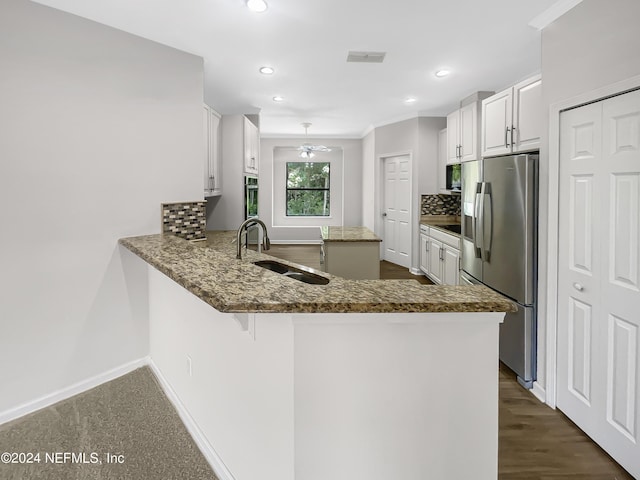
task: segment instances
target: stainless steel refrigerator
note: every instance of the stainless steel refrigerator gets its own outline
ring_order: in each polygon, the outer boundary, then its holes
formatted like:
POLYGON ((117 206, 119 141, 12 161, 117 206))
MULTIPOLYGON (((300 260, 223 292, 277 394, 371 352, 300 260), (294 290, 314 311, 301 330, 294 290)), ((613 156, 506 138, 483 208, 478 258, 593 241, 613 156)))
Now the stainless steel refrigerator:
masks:
POLYGON ((526 154, 487 158, 462 164, 462 268, 461 277, 465 283, 482 283, 518 303, 518 312, 508 313, 500 327, 500 339, 499 350, 500 360, 517 374, 519 382, 526 388, 531 388, 536 376, 536 317, 538 182, 538 154, 526 154))

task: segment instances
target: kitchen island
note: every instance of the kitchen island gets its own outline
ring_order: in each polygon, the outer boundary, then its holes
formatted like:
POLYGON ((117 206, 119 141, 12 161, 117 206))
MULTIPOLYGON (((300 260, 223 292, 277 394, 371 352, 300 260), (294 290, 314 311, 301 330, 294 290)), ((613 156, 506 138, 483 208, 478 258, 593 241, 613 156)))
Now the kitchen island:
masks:
MULTIPOLYGON (((442 287, 421 285, 414 280, 348 280, 321 272, 307 270, 330 279, 328 285, 310 285, 259 267, 252 262, 275 258, 248 250, 240 261, 235 258, 234 232, 208 232, 206 242, 192 243, 176 237, 156 235, 123 239, 119 243, 147 262, 147 285, 135 294, 148 296, 151 356, 157 374, 191 424, 192 432, 221 480, 276 479, 280 480, 353 479, 497 479, 497 434, 498 328, 505 312, 513 310, 513 303, 483 287, 442 287)), ((140 262, 134 255, 128 261, 140 262)))
POLYGON ((321 253, 322 263, 326 272, 349 279, 379 279, 380 273, 380 244, 382 239, 365 227, 352 227, 324 226, 320 227, 322 240, 321 253))

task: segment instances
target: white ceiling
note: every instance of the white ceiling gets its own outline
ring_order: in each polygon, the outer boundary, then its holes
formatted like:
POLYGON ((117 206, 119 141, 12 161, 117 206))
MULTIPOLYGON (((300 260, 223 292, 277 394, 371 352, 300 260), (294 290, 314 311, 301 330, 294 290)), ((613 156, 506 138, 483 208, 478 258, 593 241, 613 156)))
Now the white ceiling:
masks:
POLYGON ((556 0, 334 0, 267 0, 269 7, 265 13, 251 13, 242 0, 38 0, 38 2, 204 57, 205 61, 205 101, 221 113, 260 113, 262 136, 288 136, 304 134, 300 122, 312 122, 308 136, 361 137, 368 128, 417 115, 443 116, 455 109, 462 98, 478 90, 498 90, 540 71, 540 31, 529 26, 529 22, 555 4, 556 0), (346 63, 349 50, 385 51, 387 55, 382 64, 346 63), (264 65, 274 66, 276 73, 271 76, 261 75, 257 70, 264 65), (434 71, 445 67, 451 70, 450 76, 441 79, 434 77, 434 71), (276 94, 286 98, 280 104, 271 100, 276 94), (403 99, 413 96, 418 100, 408 106, 403 99))

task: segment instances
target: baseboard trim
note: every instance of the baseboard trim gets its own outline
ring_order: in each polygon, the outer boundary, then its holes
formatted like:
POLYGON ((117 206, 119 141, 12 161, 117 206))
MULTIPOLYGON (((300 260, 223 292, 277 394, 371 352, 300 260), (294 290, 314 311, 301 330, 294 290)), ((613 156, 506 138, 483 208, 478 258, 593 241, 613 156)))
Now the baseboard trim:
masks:
POLYGON ((148 364, 154 374, 158 380, 164 392, 170 400, 188 431, 205 458, 212 468, 219 480, 235 480, 235 479, 206 437, 171 386, 153 360, 149 357, 148 364))
POLYGON ((414 275, 424 276, 423 272, 418 268, 412 268, 414 267, 410 268, 409 267, 409 272, 414 275))
POLYGON ((534 382, 532 387, 530 391, 540 402, 545 403, 546 403, 546 392, 544 388, 537 382, 534 382))
POLYGON ((104 383, 113 380, 141 367, 146 366, 149 362, 149 357, 144 357, 127 363, 103 373, 94 376, 82 381, 61 389, 0 413, 0 425, 47 407, 78 394, 87 391, 104 383))

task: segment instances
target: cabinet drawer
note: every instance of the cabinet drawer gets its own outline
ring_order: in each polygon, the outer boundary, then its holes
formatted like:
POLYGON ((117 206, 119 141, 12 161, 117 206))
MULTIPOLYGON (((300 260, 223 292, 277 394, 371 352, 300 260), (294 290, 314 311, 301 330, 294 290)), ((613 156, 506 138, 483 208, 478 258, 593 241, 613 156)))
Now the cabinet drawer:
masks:
POLYGON ((431 228, 428 233, 433 238, 437 240, 458 250, 461 248, 460 243, 460 237, 446 233, 436 228, 431 228))
POLYGON ((420 225, 420 232, 424 234, 429 234, 429 230, 430 230, 428 226, 421 224, 420 225))

